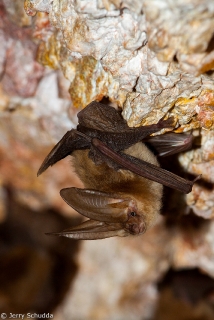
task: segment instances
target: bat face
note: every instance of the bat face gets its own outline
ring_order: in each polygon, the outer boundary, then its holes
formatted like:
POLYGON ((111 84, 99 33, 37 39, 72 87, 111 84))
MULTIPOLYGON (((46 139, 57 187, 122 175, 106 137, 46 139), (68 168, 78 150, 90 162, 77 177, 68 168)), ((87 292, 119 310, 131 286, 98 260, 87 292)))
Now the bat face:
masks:
MULTIPOLYGON (((141 141, 148 140, 149 135, 163 128, 172 128, 173 119, 161 120, 156 124, 137 128, 129 128, 119 112, 113 108, 96 102, 93 102, 78 114, 79 122, 77 129, 68 131, 51 151, 42 164, 39 170, 38 175, 54 164, 68 155, 72 156, 76 173, 85 185, 86 189, 70 188, 62 189, 59 194, 73 208, 88 219, 79 225, 58 233, 50 233, 54 235, 63 236, 75 239, 100 239, 117 236, 140 235, 153 225, 160 211, 162 194, 162 185, 166 185, 186 193, 190 192, 194 181, 188 181, 159 167, 158 161, 153 154, 141 141)), ((191 139, 186 137, 172 140, 172 148, 185 149, 186 145, 191 143, 191 139)), ((165 154, 170 147, 169 141, 173 136, 168 137, 165 144, 155 139, 154 144, 160 153, 164 149, 165 154)))
POLYGON ((60 193, 63 199, 71 206, 84 216, 90 219, 77 226, 66 230, 60 233, 55 233, 55 235, 63 236, 75 239, 100 239, 115 236, 126 236, 130 234, 137 235, 144 233, 146 229, 144 218, 138 208, 136 201, 130 198, 123 198, 122 195, 109 194, 92 190, 73 188, 65 188, 67 189, 62 189, 60 193))

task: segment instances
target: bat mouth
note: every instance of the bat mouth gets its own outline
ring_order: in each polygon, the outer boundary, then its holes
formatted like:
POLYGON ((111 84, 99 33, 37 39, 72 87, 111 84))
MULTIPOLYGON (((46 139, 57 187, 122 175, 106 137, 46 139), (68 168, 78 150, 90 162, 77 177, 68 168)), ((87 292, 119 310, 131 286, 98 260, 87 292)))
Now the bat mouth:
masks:
POLYGON ((147 228, 146 229, 146 225, 144 221, 139 222, 141 223, 138 222, 130 224, 129 222, 127 223, 125 228, 130 234, 135 235, 139 235, 145 233, 147 228))

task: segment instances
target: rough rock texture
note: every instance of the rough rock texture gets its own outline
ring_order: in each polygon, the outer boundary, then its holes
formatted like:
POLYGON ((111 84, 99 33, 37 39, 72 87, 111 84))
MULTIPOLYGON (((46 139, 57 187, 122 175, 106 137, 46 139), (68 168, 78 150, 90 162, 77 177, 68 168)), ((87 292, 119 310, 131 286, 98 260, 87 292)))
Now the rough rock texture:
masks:
POLYGON ((80 320, 87 319, 100 319, 104 320, 111 319, 144 319, 150 319, 154 311, 154 305, 157 301, 158 295, 157 289, 155 283, 166 270, 169 265, 167 259, 167 253, 164 249, 164 242, 168 240, 168 235, 160 226, 147 233, 143 242, 141 238, 131 239, 109 239, 96 243, 92 241, 85 242, 82 247, 82 250, 78 258, 78 262, 80 266, 80 271, 79 275, 74 282, 67 297, 64 302, 59 308, 56 317, 69 319, 69 317, 80 320), (159 234, 158 237, 154 237, 155 230, 159 234), (101 254, 104 250, 105 255, 101 254))
MULTIPOLYGON (((198 116, 204 107, 201 100, 206 99, 206 106, 212 104, 212 97, 208 94, 213 92, 213 76, 203 73, 211 70, 214 66, 213 36, 214 20, 214 6, 210 1, 194 0, 188 2, 180 0, 174 6, 168 0, 156 1, 143 1, 141 9, 139 1, 135 1, 131 7, 127 2, 107 1, 74 1, 70 0, 60 1, 36 1, 25 0, 26 11, 30 14, 34 14, 38 11, 48 12, 51 24, 55 26, 58 31, 55 35, 55 39, 59 36, 63 47, 58 53, 59 64, 63 64, 64 75, 72 68, 83 69, 88 67, 88 59, 80 59, 86 56, 99 61, 96 67, 91 66, 94 77, 82 78, 77 90, 78 75, 68 78, 71 82, 70 92, 76 91, 75 105, 84 106, 94 99, 99 99, 106 94, 112 101, 124 106, 123 114, 130 126, 134 126, 153 122, 165 115, 171 113, 175 116, 176 122, 181 125, 186 125, 185 130, 202 126, 210 128, 212 124, 206 124, 198 116), (72 57, 78 58, 79 67, 72 63, 72 57), (88 95, 87 99, 79 92, 84 91, 85 86, 88 95), (89 95, 88 86, 95 88, 89 95), (102 75, 102 83, 100 83, 100 71, 102 75)), ((210 110, 210 122, 213 118, 213 110, 210 110)), ((43 45, 43 55, 48 54, 43 45)), ((48 42, 57 41, 51 37, 48 42)))
MULTIPOLYGON (((40 208, 41 206, 53 204, 53 199, 57 207, 63 206, 67 208, 58 195, 58 187, 60 181, 64 184, 66 180, 70 183, 69 177, 63 170, 52 180, 47 178, 49 174, 45 177, 38 180, 36 176, 37 169, 51 145, 55 143, 63 134, 67 130, 76 125, 76 111, 68 110, 71 103, 68 94, 68 84, 62 75, 60 70, 46 69, 36 61, 36 57, 38 46, 33 42, 32 33, 32 26, 24 28, 26 24, 23 22, 22 27, 14 23, 16 15, 16 4, 11 1, 10 4, 4 7, 2 2, 0 8, 1 11, 0 32, 2 39, 0 50, 0 70, 2 76, 0 86, 0 108, 1 112, 0 129, 1 179, 4 185, 9 183, 13 186, 18 197, 25 201, 33 208, 40 208)), ((23 10, 24 21, 28 18, 23 10)), ((65 166, 69 168, 69 164, 66 162, 65 166)), ((62 170, 64 165, 60 164, 62 170)), ((19 3, 20 7, 24 3, 19 3)))
MULTIPOLYGON (((1 266, 0 297, 0 309, 4 312, 53 312, 55 319, 101 320, 164 319, 164 307, 169 311, 174 308, 178 314, 183 302, 189 294, 184 290, 180 303, 167 291, 159 291, 157 284, 169 269, 196 269, 214 279, 214 208, 213 173, 214 155, 214 43, 213 39, 214 21, 214 4, 208 0, 147 0, 92 0, 88 1, 56 0, 0 0, 0 193, 0 235, 2 245, 0 249, 1 266), (67 215, 77 215, 60 199, 59 190, 65 187, 82 185, 73 172, 69 160, 65 159, 37 179, 36 172, 46 154, 68 129, 77 126, 76 113, 93 100, 102 100, 106 96, 112 104, 123 107, 123 115, 130 126, 154 123, 163 117, 174 116, 175 132, 192 131, 195 137, 193 149, 179 156, 180 167, 187 173, 195 175, 202 174, 202 180, 195 185, 192 192, 185 197, 165 190, 165 201, 163 215, 154 227, 142 237, 84 242, 80 245, 67 241, 58 249, 58 239, 46 240, 39 233, 60 230, 62 225, 73 224, 69 219, 52 223, 51 216, 55 214, 43 210, 51 207, 67 215), (33 292, 31 302, 27 304, 26 294, 16 300, 16 309, 12 303, 20 290, 20 283, 24 292, 33 292), (14 206, 8 209, 6 204, 8 190, 12 190, 14 206), (17 203, 31 208, 31 218, 23 214, 17 203), (78 266, 72 278, 66 256, 78 266), (14 276, 14 281, 4 280, 10 277, 10 267, 14 270, 14 265, 20 266, 14 276), (70 247, 79 249, 78 254, 69 256, 70 247), (14 221, 9 214, 10 210, 17 213, 14 221), (60 289, 60 298, 55 296, 60 289), (20 260, 25 262, 23 270, 20 260), (38 283, 44 283, 44 287, 39 287, 38 283), (64 267, 59 269, 58 262, 64 267), (168 305, 163 301, 172 301, 168 305)), ((213 289, 206 294, 200 293, 193 311, 190 306, 185 319, 213 319, 213 289)), ((167 163, 174 166, 174 158, 167 163)))
POLYGON ((209 131, 203 129, 199 132, 195 132, 195 135, 198 135, 197 139, 200 137, 199 145, 194 149, 184 154, 179 156, 179 160, 181 164, 185 169, 187 171, 195 175, 202 175, 203 180, 196 185, 194 187, 192 192, 186 196, 187 203, 189 207, 193 209, 194 213, 206 219, 212 219, 214 216, 214 193, 213 189, 214 177, 214 130, 209 131))

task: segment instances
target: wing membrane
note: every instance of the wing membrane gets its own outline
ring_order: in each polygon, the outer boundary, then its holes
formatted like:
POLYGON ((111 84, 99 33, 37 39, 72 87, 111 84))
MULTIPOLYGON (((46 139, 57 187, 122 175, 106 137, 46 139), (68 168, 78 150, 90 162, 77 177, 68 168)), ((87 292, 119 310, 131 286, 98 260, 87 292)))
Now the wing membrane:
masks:
POLYGON ((162 135, 151 137, 145 140, 145 142, 146 142, 153 147, 159 156, 167 156, 175 154, 190 149, 192 145, 193 137, 191 134, 186 134, 182 133, 182 134, 171 133, 167 133, 162 135))
POLYGON ((44 172, 49 166, 52 166, 57 162, 69 155, 75 150, 90 148, 90 142, 85 139, 84 137, 79 135, 77 131, 78 130, 73 129, 69 131, 68 131, 50 152, 44 160, 38 171, 37 176, 38 176, 44 172))
POLYGON ((126 154, 122 153, 116 153, 112 150, 106 145, 102 142, 97 139, 93 139, 92 142, 93 146, 101 153, 116 163, 122 168, 126 169, 138 175, 151 180, 172 188, 182 192, 187 193, 191 192, 193 185, 195 181, 190 181, 176 175, 166 170, 147 162, 126 154))

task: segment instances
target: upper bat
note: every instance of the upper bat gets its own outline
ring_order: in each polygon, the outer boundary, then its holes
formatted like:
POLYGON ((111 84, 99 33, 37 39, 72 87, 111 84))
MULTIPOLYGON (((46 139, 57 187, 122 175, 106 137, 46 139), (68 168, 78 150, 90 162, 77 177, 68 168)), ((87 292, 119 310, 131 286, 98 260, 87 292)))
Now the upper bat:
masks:
POLYGON ((192 135, 166 133, 160 137, 148 137, 153 133, 165 128, 172 128, 173 118, 161 120, 156 124, 134 128, 130 128, 117 110, 112 107, 97 102, 93 102, 78 113, 79 124, 76 129, 69 130, 47 156, 38 171, 38 175, 57 162, 71 154, 73 158, 73 163, 77 174, 83 182, 87 189, 67 188, 60 191, 62 198, 77 211, 90 219, 79 225, 54 235, 64 236, 76 239, 98 239, 116 236, 123 236, 140 234, 153 225, 161 207, 162 185, 173 188, 185 193, 190 192, 195 181, 189 181, 159 167, 157 159, 142 141, 150 143, 160 155, 165 155, 183 151, 192 144, 192 135))

